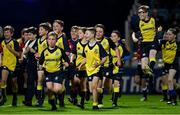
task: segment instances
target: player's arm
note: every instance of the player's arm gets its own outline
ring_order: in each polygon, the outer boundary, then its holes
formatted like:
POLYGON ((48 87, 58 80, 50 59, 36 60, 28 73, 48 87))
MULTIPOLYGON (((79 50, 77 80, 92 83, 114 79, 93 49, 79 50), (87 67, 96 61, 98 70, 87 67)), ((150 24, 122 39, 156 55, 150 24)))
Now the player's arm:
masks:
POLYGON ((63 39, 64 49, 67 56, 71 55, 70 54, 70 50, 66 36, 64 35, 63 39))
POLYGON ((42 70, 43 68, 43 66, 42 66, 45 60, 44 54, 44 50, 41 54, 40 58, 39 59, 39 70, 42 70))
POLYGON ((76 46, 72 49, 70 57, 70 63, 73 63, 76 58, 77 54, 76 46))
POLYGON ((64 64, 63 65, 66 67, 68 67, 70 62, 70 61, 67 55, 66 56, 66 52, 62 49, 61 50, 62 54, 62 58, 66 61, 62 63, 64 64))

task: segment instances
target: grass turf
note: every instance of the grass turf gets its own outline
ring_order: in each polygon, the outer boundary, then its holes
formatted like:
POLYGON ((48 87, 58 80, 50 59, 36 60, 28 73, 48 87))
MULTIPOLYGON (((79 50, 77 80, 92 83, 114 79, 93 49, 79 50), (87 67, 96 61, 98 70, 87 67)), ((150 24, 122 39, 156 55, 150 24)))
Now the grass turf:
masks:
POLYGON ((109 95, 105 95, 103 100, 104 102, 104 106, 102 109, 94 111, 93 109, 92 111, 92 102, 90 101, 85 103, 85 109, 83 110, 73 105, 69 102, 66 100, 68 100, 67 97, 69 96, 66 96, 65 101, 65 108, 59 108, 59 106, 57 104, 58 110, 56 111, 50 111, 50 105, 48 104, 47 97, 46 98, 45 102, 43 107, 39 108, 32 106, 34 107, 27 107, 22 104, 23 96, 18 96, 18 105, 17 107, 13 107, 11 106, 11 102, 12 96, 8 96, 8 100, 5 105, 1 106, 0 109, 0 114, 180 114, 180 106, 178 105, 176 106, 168 105, 164 102, 160 102, 159 100, 160 100, 162 96, 160 95, 150 95, 148 101, 144 102, 140 102, 141 95, 127 95, 123 94, 121 98, 119 98, 118 104, 119 106, 115 108, 112 108, 112 103, 110 100, 111 96, 109 95))

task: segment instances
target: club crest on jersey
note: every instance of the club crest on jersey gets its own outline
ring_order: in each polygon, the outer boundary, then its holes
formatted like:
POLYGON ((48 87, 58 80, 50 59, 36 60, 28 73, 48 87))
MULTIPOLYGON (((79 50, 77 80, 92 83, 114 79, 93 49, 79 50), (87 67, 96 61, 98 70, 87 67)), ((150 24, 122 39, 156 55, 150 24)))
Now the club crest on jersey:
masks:
POLYGON ((54 55, 58 56, 59 54, 59 52, 55 52, 57 53, 54 55))
POLYGON ((48 54, 45 54, 45 56, 48 56, 48 54))
POLYGON ((95 49, 94 52, 96 55, 98 53, 98 49, 95 49))
POLYGON ((43 44, 43 47, 46 48, 46 44, 43 44))
POLYGON ((102 44, 103 46, 106 45, 106 42, 103 42, 102 44))

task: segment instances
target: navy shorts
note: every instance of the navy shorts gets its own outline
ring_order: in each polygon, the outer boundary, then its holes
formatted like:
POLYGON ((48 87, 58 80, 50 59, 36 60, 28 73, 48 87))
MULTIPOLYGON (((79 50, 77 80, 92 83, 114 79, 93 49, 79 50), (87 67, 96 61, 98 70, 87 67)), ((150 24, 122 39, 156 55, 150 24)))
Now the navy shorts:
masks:
POLYGON ((153 50, 157 50, 157 46, 158 46, 156 42, 142 42, 141 45, 141 49, 140 47, 141 51, 141 55, 142 59, 144 57, 149 57, 149 54, 150 50, 155 49, 153 50))
POLYGON ((45 72, 45 80, 46 82, 50 82, 62 84, 63 82, 64 76, 64 72, 59 72, 51 73, 45 72))
POLYGON ((86 78, 87 76, 87 74, 85 70, 83 71, 77 71, 76 76, 80 78, 86 78))

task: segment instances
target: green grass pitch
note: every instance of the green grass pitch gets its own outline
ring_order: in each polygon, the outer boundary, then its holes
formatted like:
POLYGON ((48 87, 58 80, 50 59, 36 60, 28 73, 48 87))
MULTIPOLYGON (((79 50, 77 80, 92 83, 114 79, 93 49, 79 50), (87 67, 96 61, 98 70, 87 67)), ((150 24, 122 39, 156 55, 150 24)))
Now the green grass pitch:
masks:
MULTIPOLYGON (((160 95, 150 95, 147 102, 140 102, 141 95, 129 95, 123 94, 121 98, 119 98, 118 103, 119 106, 115 108, 112 108, 112 104, 110 100, 111 96, 109 95, 105 95, 103 100, 104 104, 104 106, 102 109, 94 111, 93 109, 92 111, 92 101, 86 102, 85 107, 85 109, 83 110, 73 105, 69 102, 67 100, 68 95, 67 97, 66 95, 65 102, 65 108, 59 108, 59 105, 57 111, 50 111, 50 105, 48 104, 47 97, 46 98, 45 102, 43 107, 39 108, 35 107, 27 107, 22 104, 23 96, 18 96, 18 105, 17 107, 13 107, 11 106, 11 102, 12 96, 8 96, 8 100, 5 105, 1 106, 0 109, 0 114, 46 114, 71 114, 110 114, 144 114, 180 114, 180 105, 175 106, 169 105, 168 105, 164 102, 160 102, 160 100, 162 96, 160 95)), ((35 105, 35 101, 34 99, 34 103, 35 105)), ((180 103, 179 99, 178 102, 179 103, 180 103)))

